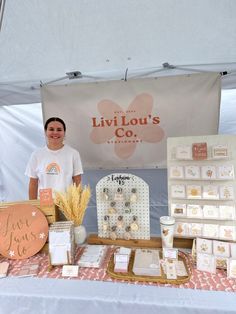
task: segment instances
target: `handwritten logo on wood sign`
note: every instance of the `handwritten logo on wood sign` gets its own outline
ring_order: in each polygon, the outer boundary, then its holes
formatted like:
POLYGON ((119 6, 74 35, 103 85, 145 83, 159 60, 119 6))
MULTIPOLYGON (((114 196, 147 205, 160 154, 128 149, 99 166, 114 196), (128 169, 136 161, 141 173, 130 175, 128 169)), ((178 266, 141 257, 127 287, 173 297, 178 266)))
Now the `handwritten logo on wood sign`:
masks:
POLYGON ((46 218, 44 214, 35 206, 28 204, 15 204, 17 205, 12 205, 0 212, 0 253, 4 256, 11 259, 23 259, 32 256, 41 250, 45 243, 47 239, 48 233, 48 223, 46 218))

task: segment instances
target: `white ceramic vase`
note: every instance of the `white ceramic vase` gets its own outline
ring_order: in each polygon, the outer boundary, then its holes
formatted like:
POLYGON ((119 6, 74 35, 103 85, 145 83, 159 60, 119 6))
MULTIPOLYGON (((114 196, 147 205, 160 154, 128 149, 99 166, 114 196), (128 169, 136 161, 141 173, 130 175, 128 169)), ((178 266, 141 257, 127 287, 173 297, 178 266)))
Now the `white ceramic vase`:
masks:
POLYGON ((74 229, 75 244, 77 245, 82 244, 86 241, 87 235, 86 229, 84 225, 78 225, 80 226, 75 226, 74 229))

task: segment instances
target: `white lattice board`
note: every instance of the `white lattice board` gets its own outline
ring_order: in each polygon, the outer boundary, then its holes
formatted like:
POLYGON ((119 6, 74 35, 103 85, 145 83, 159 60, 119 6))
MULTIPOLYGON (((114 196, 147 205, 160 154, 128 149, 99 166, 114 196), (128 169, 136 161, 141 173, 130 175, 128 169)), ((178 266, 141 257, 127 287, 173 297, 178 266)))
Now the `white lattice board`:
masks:
POLYGON ((104 238, 110 238, 112 227, 117 225, 118 217, 122 216, 123 227, 116 228, 117 238, 124 238, 125 231, 132 223, 135 218, 139 230, 131 231, 131 239, 150 239, 150 226, 149 203, 149 186, 144 180, 135 175, 124 173, 113 173, 104 177, 97 183, 96 188, 97 215, 98 225, 98 236, 104 238), (132 191, 136 190, 136 202, 130 202, 130 206, 126 206, 132 197, 132 191), (120 187, 122 190, 121 197, 117 201, 117 191, 120 187), (115 200, 115 211, 111 214, 111 203, 115 200), (109 224, 107 230, 104 230, 104 223, 109 224), (107 189, 106 197, 108 194, 108 200, 104 195, 104 189, 107 189), (104 216, 108 216, 108 222, 104 220, 104 216), (129 207, 130 211, 131 212, 127 213, 127 208, 129 207))

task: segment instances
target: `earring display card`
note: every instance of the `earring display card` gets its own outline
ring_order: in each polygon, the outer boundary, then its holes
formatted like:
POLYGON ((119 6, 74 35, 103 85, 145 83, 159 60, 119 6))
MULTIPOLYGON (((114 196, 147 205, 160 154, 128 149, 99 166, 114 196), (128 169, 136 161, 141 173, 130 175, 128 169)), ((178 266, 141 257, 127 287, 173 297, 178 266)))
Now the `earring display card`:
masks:
POLYGON ((236 241, 236 232, 233 227, 236 226, 236 208, 235 204, 236 190, 236 180, 235 176, 236 158, 236 136, 230 135, 211 135, 207 136, 200 136, 178 137, 168 138, 167 143, 168 190, 168 201, 169 215, 174 216, 176 221, 175 237, 194 238, 198 236, 227 241, 227 240, 236 241), (184 170, 183 177, 173 176, 172 172, 179 167, 184 170), (192 152, 187 155, 187 151, 190 146, 192 152), (181 156, 181 151, 185 152, 181 156))
POLYGON ((9 263, 5 261, 6 262, 1 262, 0 265, 0 278, 3 278, 7 276, 8 269, 9 267, 9 263))

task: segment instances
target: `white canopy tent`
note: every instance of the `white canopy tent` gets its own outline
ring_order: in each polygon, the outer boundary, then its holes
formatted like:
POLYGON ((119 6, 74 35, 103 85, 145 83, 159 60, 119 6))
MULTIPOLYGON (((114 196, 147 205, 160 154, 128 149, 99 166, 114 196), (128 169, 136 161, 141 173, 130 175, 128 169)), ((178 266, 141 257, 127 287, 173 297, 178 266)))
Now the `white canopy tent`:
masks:
MULTIPOLYGON (((0 162, 0 201, 9 201, 27 198, 27 180, 24 176, 25 167, 30 154, 36 147, 43 145, 44 141, 41 106, 40 85, 50 82, 65 83, 74 81, 83 82, 98 80, 129 79, 139 77, 173 75, 210 71, 222 73, 222 92, 221 115, 219 133, 236 133, 235 117, 236 59, 236 0, 228 0, 95 0, 1 0, 0 61, 0 162)), ((158 193, 163 195, 164 201, 160 201, 156 192, 150 194, 158 198, 151 201, 151 206, 166 208, 166 189, 158 193)), ((97 182, 102 174, 93 173, 93 182, 97 182)), ((165 180, 165 174, 161 173, 160 178, 165 180)), ((142 173, 143 179, 150 174, 142 173)), ((91 175, 88 180, 91 184, 91 175)))
POLYGON ((40 102, 40 96, 39 89, 40 83, 67 77, 66 73, 73 71, 81 71, 81 81, 89 77, 110 79, 115 78, 123 78, 128 68, 128 78, 149 73, 157 75, 171 75, 195 71, 212 71, 223 72, 222 84, 223 88, 236 88, 236 23, 235 18, 236 4, 234 0, 135 0, 70 0, 66 1, 62 0, 1 0, 3 12, 0 39, 0 105, 24 104, 40 102))

